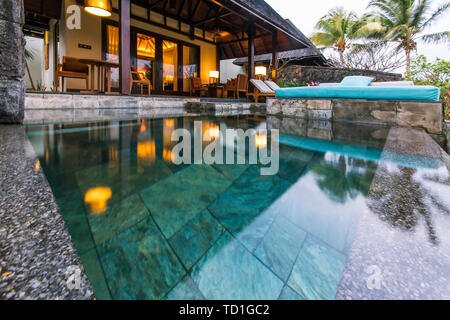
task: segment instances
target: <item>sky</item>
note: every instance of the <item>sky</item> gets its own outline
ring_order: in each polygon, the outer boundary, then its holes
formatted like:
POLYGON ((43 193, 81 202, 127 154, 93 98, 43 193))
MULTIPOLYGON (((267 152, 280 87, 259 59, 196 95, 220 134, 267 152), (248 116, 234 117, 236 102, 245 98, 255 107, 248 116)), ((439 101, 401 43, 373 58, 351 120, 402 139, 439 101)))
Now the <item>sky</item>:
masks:
MULTIPOLYGON (((331 9, 335 7, 343 7, 348 10, 352 10, 360 15, 368 11, 366 9, 369 0, 315 0, 311 1, 301 0, 264 0, 269 4, 284 18, 288 18, 309 38, 314 31, 314 27, 318 20, 323 16, 331 9)), ((418 53, 424 55, 433 60, 437 57, 443 59, 450 60, 450 43, 437 45, 418 42, 418 53)), ((443 14, 434 24, 431 28, 424 30, 424 34, 437 32, 441 31, 450 30, 450 9, 447 13, 443 14)), ((446 0, 432 0, 433 7, 437 8, 441 4, 446 0)))

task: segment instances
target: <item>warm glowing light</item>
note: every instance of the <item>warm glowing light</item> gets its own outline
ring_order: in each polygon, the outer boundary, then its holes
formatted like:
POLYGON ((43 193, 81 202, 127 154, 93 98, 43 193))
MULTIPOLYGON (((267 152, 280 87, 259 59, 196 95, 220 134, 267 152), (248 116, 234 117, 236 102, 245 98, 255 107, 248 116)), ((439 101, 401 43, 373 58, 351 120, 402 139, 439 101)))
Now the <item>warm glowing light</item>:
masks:
POLYGON ((165 81, 168 83, 173 82, 174 78, 173 75, 168 75, 165 77, 165 81))
POLYGON ((214 127, 209 129, 207 129, 209 130, 205 133, 208 134, 211 139, 215 139, 219 138, 220 134, 220 131, 219 127, 214 127))
POLYGON ((155 142, 154 140, 145 140, 147 141, 142 141, 138 142, 137 149, 138 166, 139 165, 146 163, 144 164, 150 164, 154 162, 156 153, 155 142))
POLYGON ((110 17, 112 14, 112 9, 111 0, 85 0, 85 11, 94 15, 102 17, 110 17))
POLYGON ((172 153, 171 149, 165 148, 163 148, 163 160, 167 162, 173 161, 172 160, 172 153))
POLYGON ((261 148, 263 148, 267 146, 267 135, 265 134, 261 134, 257 133, 255 136, 255 143, 256 147, 261 148))
POLYGON ((173 127, 174 125, 174 120, 172 119, 165 119, 165 125, 169 127, 173 127))
POLYGON ((84 202, 89 205, 92 214, 100 214, 106 211, 107 205, 108 200, 111 198, 112 194, 111 188, 107 187, 96 187, 89 189, 86 193, 84 198, 84 202))
POLYGON ((140 127, 140 133, 145 133, 147 129, 146 125, 143 123, 142 123, 140 127))
POLYGON ((219 77, 219 71, 210 71, 209 76, 211 78, 218 79, 219 77))
POLYGON ((266 76, 267 74, 267 68, 263 66, 259 66, 255 67, 255 75, 259 75, 266 76))
POLYGON ((35 171, 39 171, 40 167, 40 161, 38 160, 36 160, 35 167, 35 171))

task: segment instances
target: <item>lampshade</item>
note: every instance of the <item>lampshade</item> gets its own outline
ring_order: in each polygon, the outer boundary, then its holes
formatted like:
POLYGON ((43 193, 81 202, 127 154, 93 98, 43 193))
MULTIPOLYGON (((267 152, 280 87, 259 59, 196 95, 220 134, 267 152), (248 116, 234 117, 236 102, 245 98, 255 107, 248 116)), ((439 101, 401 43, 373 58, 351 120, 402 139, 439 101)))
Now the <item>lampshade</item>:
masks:
POLYGON ((217 78, 218 80, 219 76, 219 71, 210 71, 209 77, 212 78, 217 78))
POLYGON ((255 67, 255 75, 261 75, 266 76, 267 72, 267 68, 263 66, 259 66, 255 67))
POLYGON ((112 15, 112 7, 111 0, 85 0, 84 3, 84 7, 85 11, 94 15, 104 17, 108 17, 112 15))

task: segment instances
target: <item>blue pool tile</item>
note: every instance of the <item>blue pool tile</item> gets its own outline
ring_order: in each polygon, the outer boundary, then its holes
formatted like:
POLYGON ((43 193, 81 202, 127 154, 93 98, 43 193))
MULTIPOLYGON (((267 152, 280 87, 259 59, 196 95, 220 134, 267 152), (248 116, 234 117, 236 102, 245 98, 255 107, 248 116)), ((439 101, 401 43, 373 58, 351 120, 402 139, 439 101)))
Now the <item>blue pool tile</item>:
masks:
POLYGON ((266 267, 259 261, 241 244, 228 233, 224 233, 214 246, 207 252, 193 268, 190 276, 207 299, 269 299, 276 299, 279 295, 283 286, 283 282, 278 278, 266 267))
POLYGON ((116 299, 160 299, 164 297, 172 287, 184 277, 185 273, 180 263, 152 220, 149 218, 115 236, 98 247, 106 278, 113 298, 116 299))
POLYGON ((167 295, 163 300, 205 300, 205 298, 200 291, 196 285, 189 276, 187 276, 181 280, 167 295))
POLYGON ((187 222, 204 209, 224 190, 230 185, 231 181, 226 179, 222 174, 210 166, 206 165, 192 165, 145 189, 140 192, 145 204, 150 211, 156 222, 166 237, 169 238, 187 222))
POLYGON ((64 216, 65 221, 68 229, 70 233, 72 242, 73 242, 79 254, 84 253, 90 249, 95 247, 94 241, 91 234, 87 218, 84 214, 82 215, 68 215, 64 216))
POLYGON ((328 246, 320 241, 308 236, 303 245, 292 271, 287 284, 299 294, 309 299, 334 299, 336 294, 343 270, 344 270, 346 258, 343 254, 328 246))
POLYGON ((299 251, 306 237, 306 232, 299 228, 283 217, 277 217, 267 232, 262 241, 256 249, 254 254, 285 282, 288 277, 299 251))
POLYGON ((149 213, 138 194, 134 194, 118 202, 108 206, 105 212, 94 214, 88 214, 88 218, 93 237, 97 245, 98 245, 107 240, 116 234, 123 231, 142 220, 148 217, 149 213))
POLYGON ((300 176, 304 173, 305 169, 314 156, 314 152, 313 151, 297 148, 285 145, 280 145, 279 154, 280 154, 278 175, 283 178, 289 180, 293 182, 297 181, 300 176))
POLYGON ((305 298, 300 295, 292 289, 289 286, 285 285, 282 290, 280 295, 278 298, 278 300, 305 300, 305 298))
POLYGON ((93 288, 95 296, 99 300, 110 300, 111 298, 103 272, 97 253, 95 249, 92 249, 87 252, 79 256, 85 270, 89 280, 93 288))
POLYGON ((188 222, 172 236, 169 240, 176 253, 180 258, 186 268, 190 269, 193 265, 216 241, 224 231, 224 229, 218 222, 207 210, 204 210, 188 222))
POLYGON ((357 224, 359 220, 359 216, 365 207, 365 200, 361 196, 354 199, 348 199, 346 203, 337 203, 329 198, 327 194, 319 187, 314 173, 308 173, 292 186, 283 196, 284 202, 284 206, 282 210, 282 215, 296 225, 339 251, 346 253, 350 247, 357 224))
POLYGON ((290 184, 287 180, 281 179, 278 175, 268 176, 261 176, 259 166, 250 166, 238 179, 209 206, 210 211, 228 228, 234 235, 238 235, 240 231, 244 229, 279 197, 286 191, 290 184))

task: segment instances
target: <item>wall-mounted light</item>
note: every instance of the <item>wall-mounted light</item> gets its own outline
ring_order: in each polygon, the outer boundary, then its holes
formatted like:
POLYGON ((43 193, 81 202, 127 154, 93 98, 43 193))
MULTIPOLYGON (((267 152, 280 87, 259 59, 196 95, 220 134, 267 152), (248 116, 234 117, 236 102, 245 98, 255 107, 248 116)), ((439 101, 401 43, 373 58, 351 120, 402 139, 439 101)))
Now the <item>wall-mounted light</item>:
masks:
POLYGON ((112 15, 112 5, 111 0, 85 0, 84 3, 84 10, 91 14, 102 17, 108 17, 112 15))

